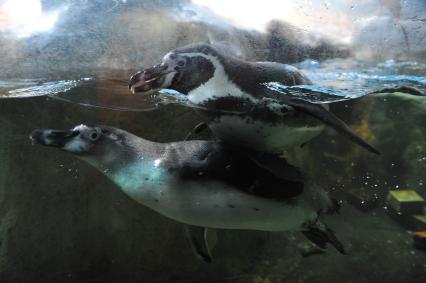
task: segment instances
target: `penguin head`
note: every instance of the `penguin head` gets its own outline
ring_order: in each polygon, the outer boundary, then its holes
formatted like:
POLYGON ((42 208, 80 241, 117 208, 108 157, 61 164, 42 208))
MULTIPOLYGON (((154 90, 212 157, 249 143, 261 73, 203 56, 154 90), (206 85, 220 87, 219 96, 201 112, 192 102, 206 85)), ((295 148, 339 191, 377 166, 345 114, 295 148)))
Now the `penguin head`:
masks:
POLYGON ((223 56, 214 48, 207 44, 196 44, 176 49, 166 54, 160 63, 150 68, 144 69, 136 73, 130 78, 129 87, 133 93, 149 94, 162 89, 172 89, 185 94, 210 80, 214 75, 216 65, 223 60, 223 56))
POLYGON ((114 131, 115 128, 104 126, 90 126, 81 124, 69 130, 39 129, 34 130, 30 135, 30 139, 38 143, 46 146, 55 147, 68 152, 79 155, 95 154, 96 153, 106 152, 112 149, 114 145, 123 145, 124 141, 124 136, 114 131))

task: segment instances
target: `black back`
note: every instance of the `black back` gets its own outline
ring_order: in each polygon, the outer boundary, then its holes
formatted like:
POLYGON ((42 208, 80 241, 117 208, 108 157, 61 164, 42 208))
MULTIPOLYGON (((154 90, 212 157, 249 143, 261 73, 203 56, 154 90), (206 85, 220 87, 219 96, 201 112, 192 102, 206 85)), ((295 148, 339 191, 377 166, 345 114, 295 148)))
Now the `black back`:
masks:
POLYGON ((265 156, 250 150, 221 143, 194 141, 175 143, 176 146, 191 143, 199 143, 198 149, 191 149, 189 153, 184 147, 175 147, 172 154, 175 161, 170 164, 168 169, 178 175, 181 179, 198 181, 203 180, 215 180, 220 181, 244 192, 261 197, 279 200, 288 200, 302 193, 304 184, 300 171, 295 167, 290 165, 283 159, 272 156, 265 156))
MULTIPOLYGON (((215 57, 220 61, 224 68, 229 80, 238 85, 240 89, 256 97, 262 97, 263 93, 262 91, 264 87, 260 84, 271 82, 278 82, 288 86, 297 85, 303 85, 312 84, 310 80, 301 73, 294 67, 284 64, 272 62, 251 62, 245 61, 228 54, 224 54, 214 47, 208 44, 202 44, 198 43, 176 49, 172 51, 178 54, 187 53, 202 53, 206 55, 210 55, 215 57)), ((201 61, 199 66, 203 66, 204 67, 198 69, 204 72, 211 72, 211 68, 201 59, 196 59, 201 61)))

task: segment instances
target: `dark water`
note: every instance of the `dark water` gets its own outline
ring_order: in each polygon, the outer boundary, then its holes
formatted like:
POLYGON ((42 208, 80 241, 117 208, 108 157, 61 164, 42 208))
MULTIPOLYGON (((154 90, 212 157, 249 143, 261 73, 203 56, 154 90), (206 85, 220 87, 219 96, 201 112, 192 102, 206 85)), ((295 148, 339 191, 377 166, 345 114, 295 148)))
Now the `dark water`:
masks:
POLYGON ((123 128, 143 137, 158 141, 181 140, 192 127, 199 122, 182 95, 168 91, 151 96, 130 95, 126 78, 107 76, 55 81, 35 79, 0 81, 0 120, 2 124, 0 178, 0 264, 0 282, 294 282, 424 282, 426 278, 426 253, 413 247, 413 228, 393 215, 385 199, 390 189, 413 189, 425 198, 426 164, 426 98, 403 94, 363 96, 381 89, 408 85, 426 91, 426 67, 419 63, 387 61, 373 66, 354 61, 334 60, 323 63, 308 61, 298 65, 316 85, 289 88, 271 83, 268 87, 316 103, 330 103, 331 110, 382 151, 380 156, 374 156, 361 150, 329 130, 294 153, 294 159, 323 187, 342 203, 341 215, 330 216, 327 221, 347 248, 349 254, 344 257, 329 247, 325 253, 306 257, 301 256, 308 244, 299 233, 270 233, 255 231, 218 231, 213 250, 214 263, 206 265, 195 259, 180 225, 140 206, 126 196, 104 177, 90 167, 63 153, 31 145, 28 136, 32 129, 40 127, 68 128, 81 123, 103 123, 123 128), (316 95, 306 96, 305 90, 315 91, 316 95))

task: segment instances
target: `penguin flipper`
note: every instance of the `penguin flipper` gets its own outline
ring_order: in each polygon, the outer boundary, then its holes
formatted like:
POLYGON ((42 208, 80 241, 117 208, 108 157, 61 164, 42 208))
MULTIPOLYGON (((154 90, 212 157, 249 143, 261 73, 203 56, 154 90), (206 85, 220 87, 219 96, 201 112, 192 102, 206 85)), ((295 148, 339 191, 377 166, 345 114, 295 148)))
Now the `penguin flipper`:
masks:
POLYGON ((184 140, 184 141, 189 140, 190 137, 194 134, 198 134, 202 132, 208 128, 208 124, 205 122, 201 122, 195 126, 187 135, 184 140))
POLYGON ((302 232, 305 236, 308 239, 319 247, 325 249, 328 242, 335 247, 341 254, 347 254, 342 243, 339 241, 332 230, 324 224, 318 221, 314 224, 309 226, 304 230, 302 232))
POLYGON ((213 260, 212 259, 208 245, 207 240, 207 229, 208 228, 189 225, 185 225, 185 228, 190 241, 195 253, 204 261, 208 263, 209 263, 213 260))
POLYGON ((408 94, 416 96, 426 96, 426 93, 425 93, 417 88, 416 87, 408 86, 397 86, 395 87, 379 89, 369 93, 367 94, 386 93, 394 93, 399 92, 408 94))
POLYGON ((300 170, 296 167, 288 163, 285 159, 273 154, 265 152, 257 152, 253 151, 248 153, 248 155, 252 161, 253 161, 259 166, 267 170, 276 176, 276 177, 295 182, 304 182, 304 179, 300 170))
POLYGON ((355 143, 366 149, 371 152, 376 154, 380 154, 380 152, 360 137, 350 128, 345 123, 332 113, 328 111, 319 105, 311 104, 293 99, 286 99, 284 103, 292 107, 296 110, 304 113, 314 117, 318 119, 355 143))

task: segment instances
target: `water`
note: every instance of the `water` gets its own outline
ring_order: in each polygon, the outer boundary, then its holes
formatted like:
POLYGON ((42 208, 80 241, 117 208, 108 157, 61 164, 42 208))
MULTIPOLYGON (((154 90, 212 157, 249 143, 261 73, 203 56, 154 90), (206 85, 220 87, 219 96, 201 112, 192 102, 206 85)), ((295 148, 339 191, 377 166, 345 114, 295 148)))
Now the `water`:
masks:
POLYGON ((266 85, 270 88, 279 92, 313 103, 330 103, 354 99, 376 92, 384 92, 395 89, 402 86, 412 87, 418 90, 422 93, 426 93, 426 66, 416 62, 397 62, 394 60, 390 60, 374 65, 357 61, 352 59, 333 59, 321 63, 316 61, 308 60, 295 65, 301 69, 308 78, 310 78, 314 85, 287 87, 273 82, 266 85))
POLYGON ((425 196, 424 185, 426 166, 426 138, 422 125, 426 122, 424 98, 405 94, 364 96, 379 89, 408 85, 424 91, 426 71, 420 63, 388 61, 370 66, 354 61, 330 60, 323 63, 305 62, 298 65, 316 86, 287 87, 271 83, 268 87, 313 103, 328 103, 336 114, 381 151, 381 156, 373 156, 328 130, 319 137, 291 153, 294 160, 323 188, 331 193, 342 205, 341 214, 327 217, 327 224, 332 227, 350 254, 342 256, 330 247, 324 253, 305 258, 300 256, 311 248, 299 233, 269 233, 257 231, 237 231, 219 230, 213 244, 213 263, 206 266, 194 257, 181 225, 143 207, 128 198, 114 185, 92 168, 68 155, 31 144, 27 136, 34 128, 47 127, 64 129, 83 123, 107 124, 122 128, 148 139, 164 142, 182 140, 200 118, 191 111, 193 106, 179 93, 167 91, 149 96, 131 95, 125 77, 107 75, 65 80, 47 81, 42 79, 8 80, 0 82, 0 119, 2 123, 0 179, 0 203, 7 213, 2 214, 0 232, 3 241, 0 255, 6 262, 3 273, 5 278, 22 278, 22 274, 12 270, 26 269, 30 277, 43 282, 143 282, 148 278, 156 282, 193 282, 198 279, 204 282, 255 282, 330 282, 344 278, 349 282, 359 282, 359 273, 376 280, 423 282, 426 274, 426 253, 413 247, 413 231, 393 219, 385 199, 388 191, 394 189, 413 189, 425 196), (31 251, 23 260, 19 255, 31 251), (308 96, 306 90, 315 93, 308 96))
POLYGON ((334 59, 321 63, 314 61, 306 61, 295 65, 303 70, 306 75, 319 87, 330 88, 335 96, 344 96, 349 99, 358 97, 385 89, 389 89, 401 86, 407 86, 417 88, 424 93, 426 89, 426 67, 424 64, 412 61, 402 61, 388 60, 381 63, 375 64, 349 59, 334 59), (342 93, 337 95, 336 90, 342 93))
MULTIPOLYGON (((395 1, 341 1, 333 0, 249 2, 245 1, 133 0, 5 0, 0 3, 0 282, 68 283, 153 282, 299 283, 346 282, 350 283, 391 282, 426 283, 426 251, 414 247, 414 232, 425 228, 414 218, 425 214, 420 205, 410 212, 400 213, 387 199, 390 191, 414 190, 426 199, 426 98, 415 94, 426 93, 425 36, 425 0, 395 1), (163 216, 132 200, 100 172, 66 152, 38 145, 29 139, 29 134, 36 128, 68 129, 81 124, 101 124, 114 126, 156 142, 182 141, 201 119, 185 95, 168 90, 150 95, 132 95, 127 86, 129 76, 139 68, 153 65, 170 50, 192 42, 210 42, 225 51, 261 61, 294 62, 315 84, 288 87, 272 82, 264 86, 277 93, 317 104, 328 104, 330 110, 352 129, 380 151, 380 155, 371 154, 328 128, 303 146, 287 150, 288 159, 300 168, 315 185, 328 192, 341 206, 340 214, 326 215, 324 220, 344 245, 348 254, 343 256, 330 246, 323 251, 313 247, 300 232, 275 232, 232 230, 210 230, 208 235, 213 257, 212 264, 206 264, 195 258, 182 224, 163 216), (286 22, 272 22, 264 31, 260 25, 276 17, 286 22), (311 30, 329 33, 331 39, 311 30), (340 46, 336 38, 349 44, 340 46), (203 1, 208 7, 198 6, 203 1)), ((214 139, 208 130, 192 137, 199 139, 214 139)), ((188 194, 188 201, 200 205, 199 200, 188 194)))
MULTIPOLYGON (((415 88, 421 93, 426 94, 426 65, 411 61, 403 62, 397 62, 392 59, 373 66, 351 59, 333 59, 321 63, 316 61, 308 60, 296 65, 313 83, 312 85, 285 86, 275 82, 265 83, 266 87, 276 92, 316 104, 324 104, 355 99, 376 92, 385 92, 402 86, 415 88)), ((83 78, 75 80, 47 81, 34 79, 30 80, 20 80, 0 81, 0 98, 21 98, 39 96, 46 96, 86 106, 113 109, 123 111, 150 111, 169 104, 180 104, 192 107, 196 107, 187 101, 185 95, 172 90, 164 90, 150 96, 130 96, 127 87, 127 82, 125 78, 120 79, 104 77, 99 79, 93 78, 83 78), (104 93, 103 91, 116 93, 112 96, 104 93)))

